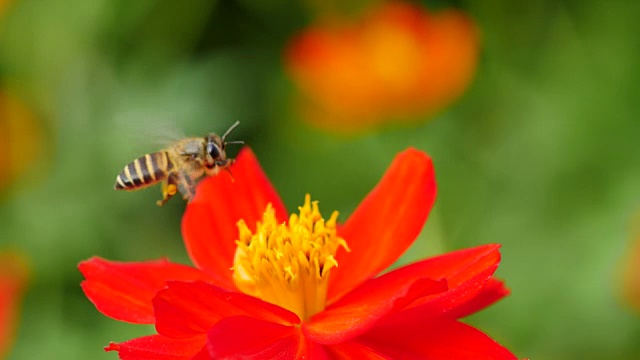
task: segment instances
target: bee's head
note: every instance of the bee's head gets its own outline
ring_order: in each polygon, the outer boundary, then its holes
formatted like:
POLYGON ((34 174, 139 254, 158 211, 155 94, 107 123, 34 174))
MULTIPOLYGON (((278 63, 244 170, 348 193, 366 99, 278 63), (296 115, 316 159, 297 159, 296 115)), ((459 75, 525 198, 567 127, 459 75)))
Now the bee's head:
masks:
POLYGON ((205 139, 206 143, 206 158, 205 166, 209 169, 213 169, 217 167, 225 168, 233 163, 233 159, 226 159, 225 147, 229 144, 244 144, 244 141, 226 141, 226 137, 239 125, 239 121, 237 121, 231 125, 227 131, 221 137, 214 133, 209 134, 205 139))
POLYGON ((205 166, 210 169, 211 169, 217 166, 226 166, 227 162, 225 150, 225 145, 222 139, 215 133, 210 133, 205 139, 205 149, 206 153, 205 166))

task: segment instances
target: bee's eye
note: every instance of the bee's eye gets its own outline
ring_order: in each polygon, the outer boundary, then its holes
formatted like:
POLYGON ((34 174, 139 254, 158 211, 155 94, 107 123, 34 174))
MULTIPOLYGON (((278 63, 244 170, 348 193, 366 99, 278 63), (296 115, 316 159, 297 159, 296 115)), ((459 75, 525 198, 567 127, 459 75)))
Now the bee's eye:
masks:
POLYGON ((220 157, 220 151, 217 145, 211 142, 209 142, 208 144, 207 142, 206 150, 209 155, 214 159, 216 159, 220 157))

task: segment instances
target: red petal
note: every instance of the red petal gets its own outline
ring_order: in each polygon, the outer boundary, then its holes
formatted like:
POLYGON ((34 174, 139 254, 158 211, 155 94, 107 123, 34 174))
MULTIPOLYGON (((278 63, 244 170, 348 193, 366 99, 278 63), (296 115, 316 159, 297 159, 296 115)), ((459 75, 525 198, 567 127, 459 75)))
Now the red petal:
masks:
POLYGON ((27 261, 21 254, 13 252, 4 252, 0 254, 0 359, 4 359, 8 351, 13 344, 15 331, 19 318, 19 310, 23 293, 27 284, 28 279, 30 276, 29 265, 27 261))
MULTIPOLYGON (((425 260, 395 270, 386 275, 393 275, 399 277, 425 277, 435 279, 446 279, 450 290, 421 298, 413 302, 408 308, 389 316, 382 320, 386 324, 400 324, 417 319, 427 322, 431 321, 435 317, 454 315, 460 307, 464 313, 464 307, 473 302, 482 291, 497 268, 500 259, 499 246, 492 244, 453 252, 425 260)), ((468 305, 472 308, 476 305, 468 305)))
POLYGON ((276 323, 288 325, 299 324, 301 320, 294 314, 278 306, 270 304, 256 298, 237 292, 231 292, 203 282, 169 282, 164 290, 161 290, 153 300, 156 318, 156 329, 159 334, 174 338, 181 338, 194 336, 200 334, 205 334, 217 323, 224 318, 232 316, 245 315, 276 323))
POLYGON ((343 343, 327 346, 326 350, 330 355, 332 360, 349 360, 353 359, 372 360, 393 360, 393 358, 380 353, 371 348, 356 341, 348 341, 343 343))
POLYGON ((212 358, 209 354, 209 352, 206 346, 205 346, 194 356, 190 359, 193 360, 212 360, 212 358))
POLYGON ((377 328, 366 334, 360 341, 371 348, 395 359, 402 359, 465 360, 469 359, 480 360, 510 360, 516 358, 511 352, 480 331, 468 325, 452 320, 427 323, 418 321, 403 324, 401 327, 377 328))
MULTIPOLYGON (((212 358, 219 359, 253 359, 258 360, 265 359, 284 360, 310 358, 305 339, 298 328, 274 323, 245 316, 236 316, 223 319, 208 332, 208 347, 212 358)), ((312 359, 322 358, 322 353, 317 350, 312 359)))
MULTIPOLYGON (((107 351, 118 351, 120 360, 192 360, 201 350, 205 346, 206 340, 206 336, 201 336, 183 339, 173 339, 158 335, 153 335, 134 339, 121 343, 112 343, 104 349, 107 351)), ((200 357, 199 359, 203 360, 207 358, 200 357)))
POLYGON ((110 261, 95 257, 79 264, 79 269, 86 279, 81 285, 85 294, 100 312, 115 319, 128 322, 150 324, 155 322, 152 304, 151 300, 160 289, 164 288, 167 280, 209 280, 208 276, 197 269, 179 264, 171 263, 165 260, 159 260, 144 262, 134 262, 130 263, 110 261))
POLYGON ((312 341, 323 344, 334 344, 346 341, 365 332, 384 316, 399 310, 405 307, 419 297, 447 290, 446 282, 428 279, 402 278, 391 275, 370 280, 303 324, 303 330, 306 336, 312 341))
POLYGON ((448 312, 447 315, 452 318, 462 318, 475 313, 491 305, 506 296, 510 294, 510 290, 504 285, 504 282, 495 278, 490 278, 480 293, 468 302, 448 312))
POLYGON ((243 218, 251 229, 255 229, 255 223, 260 220, 268 204, 272 203, 279 221, 287 221, 287 212, 281 200, 261 168, 254 154, 249 148, 245 146, 239 154, 235 163, 230 169, 234 178, 225 173, 203 179, 199 184, 195 198, 187 207, 182 222, 182 231, 187 250, 194 264, 207 273, 219 280, 216 285, 228 289, 235 289, 231 276, 231 269, 236 248, 235 241, 238 235, 236 223, 243 218))
POLYGON ((328 293, 328 302, 331 303, 364 281, 375 275, 390 265, 411 245, 422 229, 436 197, 436 183, 431 159, 423 152, 410 148, 397 156, 378 184, 361 203, 342 228, 340 234, 347 242, 352 252, 347 253, 341 249, 337 255, 338 267, 331 270, 331 276, 328 293))

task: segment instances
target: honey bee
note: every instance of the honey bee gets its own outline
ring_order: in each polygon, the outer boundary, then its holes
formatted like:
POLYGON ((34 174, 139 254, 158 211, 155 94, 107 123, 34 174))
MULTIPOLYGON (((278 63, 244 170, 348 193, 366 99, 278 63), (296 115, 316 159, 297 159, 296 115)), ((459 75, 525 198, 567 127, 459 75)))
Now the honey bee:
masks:
POLYGON ((244 144, 243 140, 226 142, 226 138, 240 123, 235 121, 221 137, 214 133, 202 138, 198 137, 186 138, 178 141, 162 151, 146 154, 127 164, 117 177, 114 189, 119 190, 125 190, 129 191, 138 190, 162 182, 162 199, 156 202, 157 206, 162 206, 174 195, 179 191, 185 200, 191 201, 195 195, 195 182, 204 175, 215 176, 222 170, 226 170, 235 160, 231 158, 227 158, 225 149, 228 144, 244 144))

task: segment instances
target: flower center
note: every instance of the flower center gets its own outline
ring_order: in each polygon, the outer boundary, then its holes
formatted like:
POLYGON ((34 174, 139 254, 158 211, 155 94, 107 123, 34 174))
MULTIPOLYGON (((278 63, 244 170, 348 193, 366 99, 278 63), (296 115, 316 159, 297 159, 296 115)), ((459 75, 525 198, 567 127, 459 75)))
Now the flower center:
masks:
POLYGON ((329 274, 331 269, 338 266, 334 256, 340 246, 349 251, 346 241, 337 236, 336 221, 339 213, 335 210, 326 222, 320 213, 317 201, 311 202, 310 195, 306 194, 304 206, 299 207, 299 214, 291 214, 288 223, 278 223, 273 208, 270 203, 263 215, 262 221, 257 223, 255 233, 251 232, 243 219, 238 222, 239 235, 233 268, 233 278, 238 289, 245 293, 259 298, 267 302, 278 305, 295 313, 304 320, 321 311, 325 308, 329 274))

